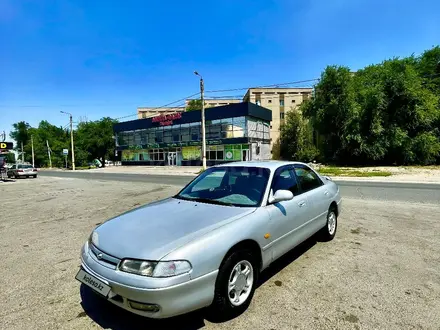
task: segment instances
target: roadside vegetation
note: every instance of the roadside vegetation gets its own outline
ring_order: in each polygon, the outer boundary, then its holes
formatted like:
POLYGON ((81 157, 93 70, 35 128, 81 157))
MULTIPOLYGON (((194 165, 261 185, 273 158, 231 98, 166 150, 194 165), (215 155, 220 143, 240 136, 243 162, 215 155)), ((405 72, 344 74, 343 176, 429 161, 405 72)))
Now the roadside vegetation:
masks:
MULTIPOLYGON (((70 131, 65 128, 50 124, 47 120, 42 120, 37 127, 32 127, 24 121, 13 124, 13 129, 10 134, 11 138, 17 142, 16 149, 21 151, 21 143, 23 143, 25 155, 23 159, 27 162, 32 162, 32 147, 31 142, 33 138, 35 160, 36 167, 49 167, 48 144, 51 151, 52 167, 58 167, 62 168, 66 167, 66 159, 69 168, 71 165, 71 152, 70 131), (69 153, 67 157, 62 154, 63 149, 68 149, 69 153)), ((114 156, 115 144, 113 137, 113 126, 117 121, 107 117, 96 121, 81 121, 74 132, 75 158, 76 169, 86 169, 90 168, 90 163, 98 158, 105 167, 105 159, 112 160, 114 156)))
POLYGON ((351 168, 337 167, 323 167, 318 169, 318 172, 322 175, 334 176, 349 177, 387 177, 393 174, 389 171, 376 171, 374 170, 370 171, 351 168))
POLYGON ((321 75, 312 98, 303 102, 301 106, 286 113, 284 124, 281 129, 280 140, 275 143, 273 150, 274 158, 309 162, 315 160, 320 163, 350 166, 370 166, 429 165, 440 164, 440 47, 437 46, 418 56, 412 56, 405 58, 394 58, 378 64, 368 66, 355 72, 344 66, 328 66, 321 75))

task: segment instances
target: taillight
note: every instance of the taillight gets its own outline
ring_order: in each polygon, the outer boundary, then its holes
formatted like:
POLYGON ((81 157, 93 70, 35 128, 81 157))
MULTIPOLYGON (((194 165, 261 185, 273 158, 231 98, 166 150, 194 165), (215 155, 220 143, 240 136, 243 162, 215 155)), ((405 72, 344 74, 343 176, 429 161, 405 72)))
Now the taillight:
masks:
POLYGON ((21 169, 17 170, 17 172, 21 173, 25 171, 22 170, 21 169))
POLYGON ((32 169, 36 172, 38 171, 36 168, 32 169))

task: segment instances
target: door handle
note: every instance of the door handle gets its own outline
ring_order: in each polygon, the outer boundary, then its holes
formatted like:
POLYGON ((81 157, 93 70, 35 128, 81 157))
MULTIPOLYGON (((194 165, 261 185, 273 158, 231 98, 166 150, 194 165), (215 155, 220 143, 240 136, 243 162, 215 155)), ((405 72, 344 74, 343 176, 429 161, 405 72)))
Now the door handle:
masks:
POLYGON ((304 201, 302 201, 298 203, 299 207, 302 207, 306 205, 306 202, 304 201))
POLYGON ((326 195, 330 194, 328 193, 330 192, 326 190, 324 193, 326 195))

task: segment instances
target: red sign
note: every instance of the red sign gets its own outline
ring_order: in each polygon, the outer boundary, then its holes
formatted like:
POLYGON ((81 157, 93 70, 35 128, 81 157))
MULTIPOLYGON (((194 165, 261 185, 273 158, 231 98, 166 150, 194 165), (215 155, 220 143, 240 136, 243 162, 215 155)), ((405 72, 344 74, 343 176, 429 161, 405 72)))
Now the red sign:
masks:
POLYGON ((174 120, 183 118, 181 113, 174 113, 176 114, 162 115, 151 118, 153 123, 159 122, 160 126, 165 126, 172 125, 174 120))

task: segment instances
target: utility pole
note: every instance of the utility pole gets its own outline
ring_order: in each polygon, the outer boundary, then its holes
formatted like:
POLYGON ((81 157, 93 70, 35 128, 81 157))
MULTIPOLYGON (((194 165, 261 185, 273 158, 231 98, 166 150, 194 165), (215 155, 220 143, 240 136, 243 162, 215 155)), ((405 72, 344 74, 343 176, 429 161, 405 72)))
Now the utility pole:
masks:
POLYGON ((52 168, 51 153, 51 149, 50 149, 48 140, 46 140, 47 148, 48 149, 49 163, 50 168, 52 168))
POLYGON ((72 114, 62 111, 59 112, 69 115, 70 121, 70 125, 71 143, 71 150, 72 166, 72 170, 75 171, 75 164, 74 147, 73 129, 73 123, 72 114))
POLYGON ((24 153, 23 142, 21 142, 21 146, 22 158, 22 162, 24 165, 24 153))
POLYGON ((200 90, 202 107, 201 112, 201 116, 202 136, 202 158, 203 170, 206 170, 206 143, 205 122, 205 116, 204 95, 204 81, 202 76, 196 71, 194 71, 194 74, 200 77, 200 90))
POLYGON ((33 140, 33 136, 31 136, 31 140, 32 154, 32 166, 35 167, 34 156, 34 147, 33 140))

